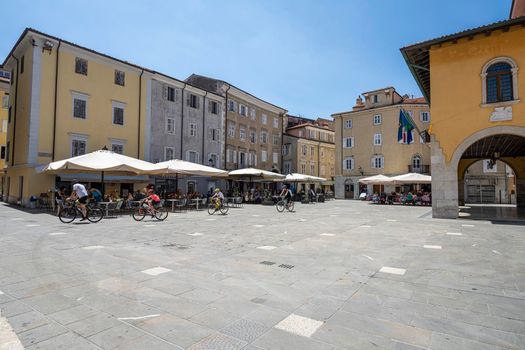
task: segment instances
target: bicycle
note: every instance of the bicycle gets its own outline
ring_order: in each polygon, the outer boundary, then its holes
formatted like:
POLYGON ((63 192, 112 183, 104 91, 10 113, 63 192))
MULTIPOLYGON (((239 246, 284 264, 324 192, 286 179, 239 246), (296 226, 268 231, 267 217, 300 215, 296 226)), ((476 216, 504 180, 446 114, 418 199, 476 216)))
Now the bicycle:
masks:
POLYGON ((276 204, 276 208, 278 212, 283 212, 285 208, 290 212, 293 212, 294 208, 294 203, 290 198, 285 205, 285 199, 283 198, 281 198, 276 204))
MULTIPOLYGON (((64 223, 70 223, 74 221, 78 214, 81 216, 83 216, 82 210, 80 208, 78 204, 78 200, 73 201, 69 200, 69 201, 66 200, 63 205, 59 212, 58 216, 60 221, 64 223)), ((99 222, 104 216, 104 212, 99 208, 88 205, 86 205, 86 216, 89 221, 93 223, 99 222)))
POLYGON ((217 202, 212 200, 209 205, 208 208, 208 214, 211 215, 215 214, 215 212, 220 211, 221 214, 226 215, 229 209, 229 208, 226 204, 225 206, 224 200, 220 201, 220 205, 217 205, 217 202))
POLYGON ((168 216, 167 209, 161 206, 157 207, 153 207, 153 211, 148 204, 143 201, 137 208, 133 211, 132 216, 135 221, 142 221, 146 215, 151 215, 152 218, 155 218, 160 221, 164 221, 168 216))

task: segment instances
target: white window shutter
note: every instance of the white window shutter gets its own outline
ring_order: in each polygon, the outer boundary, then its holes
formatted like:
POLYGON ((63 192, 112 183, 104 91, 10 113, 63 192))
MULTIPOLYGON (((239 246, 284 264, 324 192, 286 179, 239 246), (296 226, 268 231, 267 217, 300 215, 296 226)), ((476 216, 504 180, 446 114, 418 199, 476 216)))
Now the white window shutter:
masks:
POLYGON ((162 89, 163 99, 165 99, 166 100, 168 96, 168 91, 167 93, 168 87, 165 85, 163 85, 162 89))

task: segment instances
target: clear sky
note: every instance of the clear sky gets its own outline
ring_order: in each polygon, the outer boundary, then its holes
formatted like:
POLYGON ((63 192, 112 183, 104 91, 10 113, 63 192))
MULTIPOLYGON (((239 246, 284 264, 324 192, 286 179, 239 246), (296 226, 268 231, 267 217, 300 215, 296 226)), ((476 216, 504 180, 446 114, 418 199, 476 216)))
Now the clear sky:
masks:
POLYGON ((393 85, 398 92, 422 96, 399 51, 400 47, 508 18, 511 0, 349 0, 345 1, 299 0, 186 0, 182 1, 88 0, 83 1, 65 0, 4 0, 0 25, 0 62, 7 55, 25 27, 31 27, 107 54, 183 79, 195 73, 223 79, 263 99, 285 108, 291 113, 313 118, 351 109, 359 93, 393 85))

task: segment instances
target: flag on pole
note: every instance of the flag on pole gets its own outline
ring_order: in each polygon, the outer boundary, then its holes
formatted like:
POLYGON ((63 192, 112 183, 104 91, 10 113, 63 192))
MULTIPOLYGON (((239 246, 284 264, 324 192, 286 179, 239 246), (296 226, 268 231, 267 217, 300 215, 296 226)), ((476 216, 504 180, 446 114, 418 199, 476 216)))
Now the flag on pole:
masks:
POLYGON ((399 120, 398 133, 398 142, 404 144, 410 144, 414 141, 413 138, 412 132, 416 127, 410 116, 407 112, 400 108, 399 120))

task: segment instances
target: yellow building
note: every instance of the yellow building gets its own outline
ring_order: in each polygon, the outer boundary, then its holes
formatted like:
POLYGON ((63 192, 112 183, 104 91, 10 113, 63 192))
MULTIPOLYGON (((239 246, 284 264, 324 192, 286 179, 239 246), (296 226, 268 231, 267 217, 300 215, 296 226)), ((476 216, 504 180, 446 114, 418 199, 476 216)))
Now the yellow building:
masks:
MULTIPOLYGON (((432 151, 432 193, 433 217, 456 218, 458 214, 458 203, 464 201, 464 178, 469 166, 480 160, 487 159, 492 165, 502 161, 511 167, 516 177, 516 200, 518 207, 525 207, 525 104, 519 96, 525 91, 525 79, 522 71, 525 66, 525 16, 512 19, 461 32, 402 48, 402 53, 410 69, 431 107, 432 121, 431 129, 432 151)), ((515 1, 514 10, 519 7, 515 1)))
POLYGON ((8 162, 5 193, 9 202, 18 202, 26 206, 30 196, 46 193, 55 187, 55 176, 37 173, 36 169, 39 165, 100 149, 104 147, 130 156, 143 158, 146 105, 145 98, 146 84, 142 83, 144 69, 32 29, 26 29, 5 60, 3 67, 11 72, 11 97, 9 101, 11 116, 8 126, 7 156, 8 162))
MULTIPOLYGON (((324 124, 322 119, 307 121, 303 119, 303 123, 298 124, 287 128, 283 138, 283 147, 282 151, 283 163, 283 174, 296 173, 311 175, 327 179, 326 186, 326 190, 331 190, 332 179, 335 174, 335 155, 334 134, 333 125, 328 121, 324 124)), ((287 116, 287 118, 298 118, 287 116)))
POLYGON ((3 71, 0 66, 0 135, 0 199, 2 199, 4 192, 5 171, 7 151, 7 134, 9 102, 9 72, 3 71))
MULTIPOLYGON (((409 172, 430 173, 430 147, 418 133, 428 129, 430 122, 429 107, 423 98, 411 98, 407 95, 401 96, 392 86, 381 89, 362 93, 363 98, 359 97, 351 111, 333 114, 332 116, 335 122, 335 173, 335 198, 358 198, 360 190, 365 190, 369 193, 380 191, 379 186, 372 185, 360 187, 359 182, 360 178, 381 174, 392 176, 403 174, 409 172), (411 136, 413 141, 409 143, 399 143, 398 138, 399 117, 401 108, 408 113, 417 128, 412 131, 411 136)), ((388 187, 385 191, 392 191, 397 189, 388 187)))

